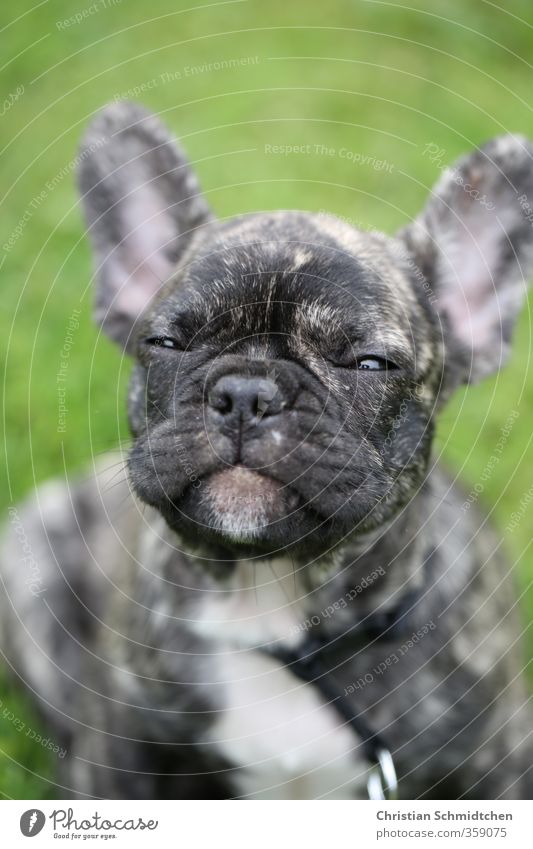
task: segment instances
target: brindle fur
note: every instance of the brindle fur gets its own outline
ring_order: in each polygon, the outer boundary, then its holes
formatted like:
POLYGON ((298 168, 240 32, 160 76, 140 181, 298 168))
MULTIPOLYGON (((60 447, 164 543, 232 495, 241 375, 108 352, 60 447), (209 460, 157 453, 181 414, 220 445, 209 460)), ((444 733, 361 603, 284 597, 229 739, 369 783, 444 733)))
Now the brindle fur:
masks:
MULTIPOLYGON (((229 598, 247 574, 269 575, 271 564, 282 561, 293 578, 294 592, 286 605, 293 623, 320 622, 285 633, 293 646, 313 633, 330 637, 329 673, 359 713, 388 740, 397 767, 401 798, 533 798, 533 751, 512 578, 497 539, 474 507, 464 510, 465 496, 431 459, 434 416, 456 386, 497 369, 506 351, 532 263, 533 232, 517 197, 533 190, 530 143, 514 136, 498 139, 463 159, 440 182, 422 215, 395 238, 360 232, 329 216, 292 212, 264 213, 215 222, 183 155, 158 120, 136 105, 121 103, 107 108, 96 118, 85 139, 80 182, 98 269, 97 321, 136 358, 128 403, 134 443, 127 461, 128 481, 115 482, 122 458, 107 458, 84 482, 46 484, 17 512, 40 570, 42 595, 32 595, 23 581, 19 538, 11 530, 3 547, 2 649, 15 675, 32 691, 52 733, 68 752, 59 781, 59 794, 119 798, 222 798, 247 795, 246 770, 210 742, 208 733, 226 705, 220 652, 257 649, 257 639, 243 627, 233 643, 221 647, 215 634, 197 627, 207 598, 229 598), (235 465, 267 466, 271 477, 291 490, 298 506, 258 531, 223 532, 205 482, 213 472, 235 465), (206 394, 222 374, 274 375, 288 409, 242 436, 237 457, 235 434, 218 426, 205 405, 206 394), (413 588, 420 599, 406 615, 404 633, 361 646, 343 638, 355 621, 393 607, 413 588), (379 377, 353 368, 353 352, 389 358, 400 367, 379 377), (331 617, 319 614, 379 569, 381 575, 331 617), (184 352, 149 346, 146 338, 179 336, 184 352), (480 187, 496 208, 490 209, 464 190, 464 183, 480 187), (407 636, 426 626, 427 633, 412 650, 401 653, 407 636), (368 673, 393 655, 400 659, 361 687, 368 673), (473 340, 463 318, 469 308, 475 320, 473 340)), ((367 762, 353 736, 353 781, 336 795, 364 796, 367 762)))

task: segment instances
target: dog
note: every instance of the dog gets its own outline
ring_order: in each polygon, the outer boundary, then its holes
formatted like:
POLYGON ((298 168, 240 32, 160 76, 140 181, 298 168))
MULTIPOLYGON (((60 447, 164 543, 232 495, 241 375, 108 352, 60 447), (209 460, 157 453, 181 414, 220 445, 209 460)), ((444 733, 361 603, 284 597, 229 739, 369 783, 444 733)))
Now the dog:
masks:
POLYGON ((533 798, 532 720, 524 681, 513 582, 495 534, 431 455, 434 421, 453 391, 502 367, 533 266, 533 232, 526 199, 533 199, 532 143, 519 136, 502 136, 467 154, 443 173, 420 215, 393 237, 360 230, 328 214, 290 211, 249 214, 217 221, 183 152, 158 117, 136 104, 118 101, 96 115, 82 142, 77 176, 95 261, 97 323, 134 361, 127 404, 132 440, 123 477, 120 457, 95 461, 93 474, 75 483, 45 483, 16 513, 3 544, 2 650, 12 671, 32 692, 51 735, 66 752, 57 781, 60 794, 77 798, 500 799, 533 798), (28 592, 20 528, 38 575, 39 591, 28 592))

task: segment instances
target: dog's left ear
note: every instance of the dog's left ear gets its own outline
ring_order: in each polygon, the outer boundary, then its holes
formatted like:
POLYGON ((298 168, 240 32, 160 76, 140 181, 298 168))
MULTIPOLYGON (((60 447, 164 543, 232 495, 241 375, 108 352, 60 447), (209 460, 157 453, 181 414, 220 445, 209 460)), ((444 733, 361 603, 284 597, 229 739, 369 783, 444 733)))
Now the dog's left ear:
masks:
POLYGON ((172 272, 197 227, 212 217, 197 180, 184 154, 164 124, 154 115, 137 104, 124 101, 108 105, 95 117, 83 140, 79 156, 78 180, 95 259, 96 277, 95 318, 108 335, 128 350, 132 349, 135 323, 172 272))
POLYGON ((442 175, 421 215, 399 234, 431 287, 437 309, 443 321, 447 359, 454 372, 453 382, 471 382, 497 370, 506 359, 514 323, 525 298, 528 280, 533 271, 533 144, 521 136, 502 136, 462 158, 442 175))

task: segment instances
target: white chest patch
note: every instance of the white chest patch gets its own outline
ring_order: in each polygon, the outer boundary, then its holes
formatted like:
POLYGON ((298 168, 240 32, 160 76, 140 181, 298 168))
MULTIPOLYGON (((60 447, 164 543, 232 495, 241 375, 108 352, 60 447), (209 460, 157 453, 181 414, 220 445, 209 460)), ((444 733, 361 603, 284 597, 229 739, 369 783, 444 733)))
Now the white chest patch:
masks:
POLYGON ((243 563, 229 590, 206 595, 197 611, 197 619, 192 625, 195 632, 213 638, 221 650, 216 659, 216 677, 220 691, 221 715, 210 727, 205 742, 237 768, 238 793, 243 797, 261 799, 366 798, 367 763, 358 754, 357 739, 332 706, 326 705, 317 687, 303 682, 275 659, 258 650, 262 646, 296 646, 306 634, 299 626, 307 617, 304 594, 288 560, 279 560, 270 565, 243 563))

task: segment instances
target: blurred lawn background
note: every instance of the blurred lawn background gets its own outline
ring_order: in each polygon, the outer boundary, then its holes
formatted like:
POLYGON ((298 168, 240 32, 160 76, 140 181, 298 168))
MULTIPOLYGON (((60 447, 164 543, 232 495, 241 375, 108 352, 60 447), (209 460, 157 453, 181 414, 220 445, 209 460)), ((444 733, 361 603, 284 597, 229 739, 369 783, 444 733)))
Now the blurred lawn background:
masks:
MULTIPOLYGON (((72 172, 79 138, 92 114, 106 102, 127 94, 160 113, 185 145, 216 213, 223 217, 247 211, 280 208, 325 209, 365 225, 392 232, 416 214, 439 173, 439 164, 423 153, 429 143, 442 148, 442 164, 492 136, 511 131, 533 135, 532 89, 533 9, 527 0, 504 3, 412 0, 409 8, 394 2, 331 0, 326 3, 247 0, 192 5, 191 0, 88 0, 48 0, 34 5, 25 1, 1 6, 3 104, 1 117, 2 217, 0 337, 7 366, 4 402, 6 483, 1 490, 3 512, 45 477, 81 470, 91 457, 128 437, 123 408, 129 366, 116 348, 98 336, 91 324, 90 262, 72 172), (66 432, 58 432, 57 371, 72 309, 82 310, 68 365, 66 432), (268 153, 268 145, 308 145, 312 152, 287 155, 268 153), (315 153, 315 144, 334 149, 334 155, 315 153), (340 153, 351 150, 358 163, 340 153)), ((443 414, 436 448, 469 488, 478 482, 512 410, 520 414, 480 498, 502 533, 532 481, 533 374, 530 363, 531 321, 526 307, 518 328, 512 361, 502 375, 459 394, 443 414)), ((62 795, 53 785, 55 758, 16 728, 10 714, 45 735, 27 700, 4 675, 0 677, 0 793, 12 799, 62 795)), ((526 619, 533 620, 531 529, 533 504, 506 544, 517 565, 526 619)))

